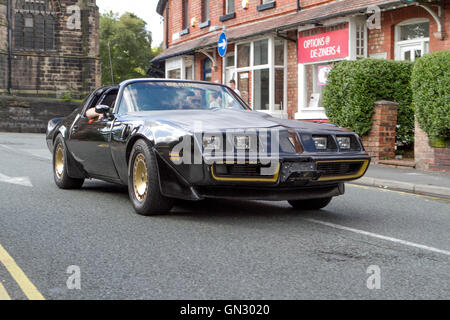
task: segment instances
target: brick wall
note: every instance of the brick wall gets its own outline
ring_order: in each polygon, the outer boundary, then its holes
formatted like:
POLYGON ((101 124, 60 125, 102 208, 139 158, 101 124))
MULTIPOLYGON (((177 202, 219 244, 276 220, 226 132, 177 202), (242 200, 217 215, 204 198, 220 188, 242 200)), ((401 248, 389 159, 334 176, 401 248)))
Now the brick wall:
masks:
POLYGON ((79 104, 74 102, 66 102, 54 100, 31 98, 26 98, 22 97, 18 98, 14 98, 10 96, 0 96, 0 131, 12 132, 45 133, 48 121, 53 118, 68 116, 79 104))
POLYGON ((415 127, 415 156, 416 168, 426 170, 445 171, 450 172, 450 148, 434 148, 430 146, 430 142, 426 133, 421 129, 416 120, 415 127))
POLYGON ((395 154, 395 141, 397 120, 398 104, 394 102, 386 101, 377 101, 374 105, 374 113, 372 117, 372 127, 370 132, 362 138, 363 144, 366 150, 372 158, 372 162, 376 163, 380 160, 394 158, 395 154))
POLYGON ((414 6, 383 12, 381 19, 381 30, 369 30, 368 47, 368 51, 369 55, 377 53, 387 53, 387 59, 395 59, 395 26, 403 21, 415 18, 427 18, 430 22, 430 52, 435 52, 450 49, 450 2, 446 1, 444 5, 444 23, 446 34, 445 40, 438 40, 434 35, 437 30, 437 24, 430 14, 424 9, 418 6, 414 6))
MULTIPOLYGON (((298 56, 297 43, 292 41, 288 41, 287 46, 287 107, 287 111, 289 119, 294 119, 296 113, 298 108, 298 56)), ((288 33, 288 37, 291 39, 296 39, 297 35, 297 31, 293 31, 288 33)))
MULTIPOLYGON (((230 27, 252 22, 296 11, 297 7, 297 0, 276 0, 276 7, 262 11, 258 11, 257 8, 262 2, 261 0, 249 0, 249 9, 242 9, 242 0, 235 0, 235 18, 222 22, 220 21, 220 17, 224 15, 224 1, 220 0, 216 1, 210 0, 210 26, 223 26, 230 27)), ((176 44, 199 37, 205 34, 209 33, 209 27, 201 28, 198 26, 201 22, 201 0, 189 0, 189 25, 192 18, 195 17, 197 22, 197 26, 193 27, 189 26, 189 33, 181 36, 179 39, 172 41, 172 35, 182 30, 182 0, 168 0, 170 10, 169 13, 170 17, 169 26, 169 38, 168 47, 176 44)), ((302 0, 301 3, 302 8, 307 8, 332 1, 334 0, 302 0)), ((163 12, 165 18, 167 12, 163 12)), ((166 23, 163 27, 166 28, 166 23)), ((166 29, 163 33, 166 34, 166 29)))

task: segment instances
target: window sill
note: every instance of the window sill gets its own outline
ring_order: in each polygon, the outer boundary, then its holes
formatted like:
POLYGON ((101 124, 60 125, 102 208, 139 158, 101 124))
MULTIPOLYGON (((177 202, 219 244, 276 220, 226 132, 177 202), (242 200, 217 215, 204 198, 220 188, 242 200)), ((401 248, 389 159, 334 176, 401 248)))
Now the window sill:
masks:
POLYGON ((200 23, 199 26, 200 29, 205 28, 210 26, 210 20, 207 20, 207 21, 200 23))
POLYGON ((188 34, 189 34, 189 28, 187 28, 179 32, 179 35, 182 36, 188 34))
POLYGON ((227 14, 220 17, 220 21, 222 22, 235 18, 236 16, 235 12, 229 14, 227 14))
POLYGON ((274 8, 276 7, 276 1, 272 1, 272 2, 264 4, 262 4, 258 6, 257 7, 257 11, 262 11, 274 8))

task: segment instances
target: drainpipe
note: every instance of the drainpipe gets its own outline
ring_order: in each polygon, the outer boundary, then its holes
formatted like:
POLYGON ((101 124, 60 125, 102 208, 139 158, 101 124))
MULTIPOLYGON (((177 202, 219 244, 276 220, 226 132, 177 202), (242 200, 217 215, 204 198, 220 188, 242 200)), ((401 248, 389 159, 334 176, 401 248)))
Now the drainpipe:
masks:
POLYGON ((169 2, 171 1, 167 1, 166 8, 167 12, 166 13, 166 38, 165 49, 169 48, 168 47, 169 39, 169 2))
POLYGON ((300 0, 297 0, 297 12, 302 10, 300 3, 300 0))
POLYGON ((8 35, 8 70, 7 75, 8 73, 7 84, 7 89, 9 94, 12 94, 12 12, 12 5, 11 0, 7 0, 7 13, 8 35))

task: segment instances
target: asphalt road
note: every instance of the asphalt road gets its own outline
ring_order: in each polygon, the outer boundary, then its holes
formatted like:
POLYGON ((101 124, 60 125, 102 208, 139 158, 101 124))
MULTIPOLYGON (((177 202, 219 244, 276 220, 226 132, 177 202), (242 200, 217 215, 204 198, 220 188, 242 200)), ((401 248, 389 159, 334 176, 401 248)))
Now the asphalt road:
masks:
POLYGON ((335 199, 325 210, 296 212, 285 202, 208 201, 176 207, 170 215, 157 217, 143 217, 134 213, 126 188, 99 181, 87 181, 80 191, 60 191, 53 182, 50 152, 46 148, 43 135, 15 134, 0 133, 0 298, 6 295, 13 299, 35 298, 41 296, 46 299, 427 299, 450 299, 450 201, 365 187, 347 186, 347 194, 335 199), (79 266, 81 274, 81 289, 68 289, 68 266, 79 266), (380 289, 368 289, 369 265, 380 269, 380 289))

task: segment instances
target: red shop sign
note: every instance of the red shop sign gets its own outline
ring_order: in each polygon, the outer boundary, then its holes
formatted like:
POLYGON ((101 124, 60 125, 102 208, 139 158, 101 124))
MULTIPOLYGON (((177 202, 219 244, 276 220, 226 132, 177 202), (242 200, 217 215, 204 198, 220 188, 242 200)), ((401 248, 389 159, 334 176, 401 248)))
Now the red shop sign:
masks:
POLYGON ((305 63, 343 58, 348 57, 349 47, 349 32, 348 27, 344 29, 342 29, 305 37, 299 37, 298 46, 299 63, 305 63))

